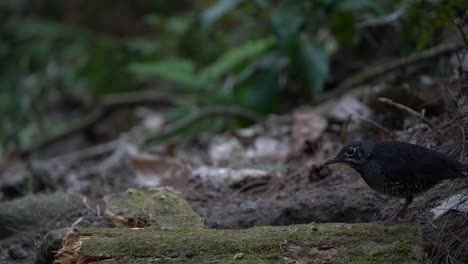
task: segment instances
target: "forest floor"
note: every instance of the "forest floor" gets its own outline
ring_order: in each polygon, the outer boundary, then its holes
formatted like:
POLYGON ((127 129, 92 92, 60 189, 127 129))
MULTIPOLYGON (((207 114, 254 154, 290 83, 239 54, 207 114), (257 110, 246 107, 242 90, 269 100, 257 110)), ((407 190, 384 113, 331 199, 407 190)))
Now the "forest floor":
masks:
MULTIPOLYGON (((468 133, 468 82, 459 80, 417 89, 386 87, 377 92, 346 96, 317 107, 305 107, 288 114, 268 117, 264 122, 233 131, 216 134, 203 134, 188 141, 177 139, 158 145, 139 148, 125 141, 109 153, 83 158, 69 158, 65 155, 28 163, 17 161, 7 166, 0 180, 2 201, 28 194, 23 191, 31 184, 42 192, 63 192, 81 195, 87 199, 89 207, 75 211, 29 231, 19 232, 0 241, 0 263, 31 263, 42 238, 49 230, 69 226, 80 219, 78 225, 108 226, 101 199, 104 195, 124 191, 129 188, 145 189, 161 186, 170 186, 182 192, 196 212, 200 214, 209 228, 230 229, 269 225, 286 225, 308 223, 377 223, 388 224, 387 220, 401 207, 403 201, 381 195, 370 189, 356 172, 342 164, 323 168, 322 163, 335 155, 343 145, 351 141, 364 139, 385 140, 397 140, 414 143, 445 153, 461 161, 468 162, 467 130, 468 133), (382 96, 415 110, 411 113, 396 104, 379 101, 382 96), (425 112, 424 117, 418 116, 422 108, 425 112)), ((455 194, 464 194, 465 200, 468 192, 468 179, 444 181, 414 200, 406 218, 399 221, 422 226, 427 243, 426 251, 428 263, 468 263, 468 212, 466 203, 461 202, 436 219, 431 210, 455 194)))

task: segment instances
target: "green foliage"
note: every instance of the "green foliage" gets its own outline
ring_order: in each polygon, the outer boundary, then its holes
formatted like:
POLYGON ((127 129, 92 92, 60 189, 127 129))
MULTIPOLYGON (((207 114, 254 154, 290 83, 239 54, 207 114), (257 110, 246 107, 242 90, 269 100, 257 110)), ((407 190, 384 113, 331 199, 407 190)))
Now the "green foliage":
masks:
POLYGON ((410 1, 405 8, 405 14, 402 19, 402 41, 401 45, 408 51, 420 50, 428 48, 436 44, 446 32, 447 25, 453 25, 453 21, 455 17, 460 14, 462 15, 468 8, 468 1, 462 0, 442 0, 440 1, 410 1))
MULTIPOLYGON (((356 23, 355 14, 369 11, 374 12, 380 8, 372 1, 286 1, 282 4, 278 5, 270 1, 230 1, 220 0, 200 12, 191 19, 192 23, 186 29, 186 35, 177 30, 176 36, 181 37, 184 44, 181 51, 174 50, 172 54, 176 59, 160 58, 153 60, 131 64, 128 69, 141 80, 148 81, 160 78, 174 83, 182 88, 186 87, 190 90, 204 91, 196 101, 208 104, 240 104, 257 111, 265 113, 276 111, 282 89, 279 82, 282 71, 279 61, 287 61, 290 65, 292 86, 300 87, 309 98, 313 99, 324 87, 329 71, 329 56, 332 51, 329 47, 336 41, 332 34, 324 38, 319 36, 319 32, 332 31, 338 35, 346 34, 346 39, 350 40, 356 23), (236 11, 244 9, 255 10, 249 12, 266 13, 262 20, 270 27, 260 28, 249 24, 249 30, 265 37, 254 41, 247 39, 225 41, 232 37, 218 28, 219 24, 235 24, 241 28, 246 18, 242 13, 241 21, 235 20, 236 11), (341 17, 347 17, 346 23, 339 23, 341 17), (184 56, 188 50, 197 56, 184 56), (226 84, 233 86, 226 91, 226 84), (218 53, 214 56, 207 54, 211 52, 218 53), (273 32, 275 37, 268 37, 273 32), (271 61, 265 65, 263 61, 271 61)), ((157 16, 152 16, 154 22, 157 16)))
POLYGON ((271 52, 258 60, 257 64, 253 65, 245 70, 239 77, 239 82, 240 84, 235 91, 236 94, 239 98, 239 104, 247 108, 261 113, 266 114, 276 111, 277 106, 280 101, 280 83, 279 79, 282 55, 276 52, 271 52))
POLYGON ((220 0, 219 2, 214 5, 208 8, 202 12, 201 17, 202 24, 205 28, 212 25, 224 15, 229 12, 231 11, 244 1, 242 0, 220 0))
POLYGON ((111 38, 84 30, 78 27, 43 20, 19 18, 15 16, 4 17, 4 22, 0 27, 0 47, 4 46, 4 52, 0 54, 3 63, 0 67, 0 119, 2 120, 0 132, 0 142, 14 141, 24 148, 36 143, 38 138, 44 138, 64 128, 71 117, 80 113, 77 109, 69 108, 61 113, 49 114, 50 110, 64 98, 75 98, 79 100, 86 98, 96 101, 99 97, 112 93, 133 89, 136 83, 126 69, 131 53, 119 42, 111 38))
POLYGON ((320 1, 286 1, 277 7, 272 17, 272 21, 273 29, 277 36, 281 51, 289 58, 298 84, 303 87, 312 100, 323 88, 329 72, 329 54, 334 51, 325 47, 332 47, 336 41, 346 44, 351 42, 357 25, 356 15, 365 11, 376 12, 380 11, 379 6, 373 1, 362 0, 358 1, 347 0, 341 1, 332 1, 322 0, 320 1), (320 32, 333 32, 323 37, 320 36, 320 32))
POLYGON ((220 56, 215 62, 204 69, 200 73, 200 78, 205 79, 211 81, 219 80, 223 75, 232 71, 238 66, 245 62, 247 62, 257 58, 263 54, 275 45, 275 39, 268 37, 267 38, 254 41, 249 41, 242 46, 233 48, 229 50, 225 53, 220 56))
POLYGON ((195 73, 195 67, 191 61, 180 59, 169 59, 143 63, 135 63, 129 65, 129 70, 141 79, 145 80, 152 79, 159 77, 166 80, 171 81, 181 86, 199 90, 209 90, 209 92, 219 88, 223 76, 227 74, 243 63, 248 62, 253 59, 264 53, 274 45, 274 39, 269 38, 246 42, 245 45, 228 50, 225 54, 222 54, 216 61, 195 73))
POLYGON ((336 4, 336 10, 340 12, 344 12, 363 11, 361 10, 367 9, 377 13, 379 13, 382 11, 380 7, 375 1, 369 0, 346 0, 342 1, 337 1, 333 3, 336 4))
POLYGON ((300 57, 301 60, 300 65, 301 72, 303 75, 301 79, 305 80, 306 87, 309 87, 309 93, 312 98, 321 91, 324 86, 327 77, 329 72, 329 62, 328 55, 324 47, 319 44, 313 42, 307 38, 303 37, 305 38, 301 38, 300 49, 301 52, 300 57))
POLYGON ((273 29, 276 34, 280 44, 280 47, 285 50, 289 50, 289 52, 293 52, 289 49, 294 49, 294 43, 299 33, 305 22, 305 15, 304 11, 301 6, 297 5, 289 4, 285 4, 278 8, 277 8, 272 17, 272 21, 273 29))
POLYGON ((200 89, 209 84, 205 82, 202 78, 198 78, 195 72, 195 68, 192 62, 187 60, 181 59, 167 59, 152 62, 142 63, 135 63, 129 65, 129 70, 137 76, 138 78, 143 80, 154 79, 154 77, 159 77, 166 80, 171 81, 182 86, 191 88, 200 89))
MULTIPOLYGON (((418 1, 407 0, 393 1, 351 0, 298 0, 284 1, 262 0, 247 1, 239 0, 211 0, 197 1, 197 6, 191 1, 154 3, 155 8, 143 17, 147 32, 138 36, 128 35, 121 39, 84 28, 84 23, 73 26, 52 19, 60 18, 58 4, 52 4, 53 8, 37 7, 38 11, 26 0, 0 1, 0 115, 1 121, 0 142, 17 140, 21 146, 29 146, 33 139, 46 136, 64 127, 70 119, 90 109, 92 105, 78 105, 62 111, 50 111, 64 98, 95 102, 105 95, 149 86, 158 87, 155 83, 162 80, 176 88, 178 107, 171 112, 188 114, 195 108, 214 105, 237 105, 265 114, 278 111, 284 104, 306 103, 311 102, 330 82, 331 62, 337 50, 345 50, 356 56, 361 49, 373 55, 381 43, 364 40, 370 36, 359 25, 368 18, 378 18, 402 9, 403 16, 394 23, 395 36, 379 36, 385 40, 392 39, 391 49, 408 53, 434 45, 444 35, 444 29, 460 11, 468 9, 468 0, 418 1)), ((106 12, 104 4, 98 4, 83 12, 94 17, 106 12)), ((367 60, 359 60, 355 65, 366 64, 367 60)))

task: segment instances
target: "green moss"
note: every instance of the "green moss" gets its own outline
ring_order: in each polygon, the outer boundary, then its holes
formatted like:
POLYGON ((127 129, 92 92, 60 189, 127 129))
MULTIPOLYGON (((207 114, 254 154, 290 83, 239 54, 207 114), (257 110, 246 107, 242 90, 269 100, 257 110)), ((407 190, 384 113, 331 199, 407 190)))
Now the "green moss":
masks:
POLYGON ((318 224, 316 225, 274 226, 257 227, 240 230, 214 230, 194 228, 168 229, 164 230, 148 228, 144 229, 106 229, 80 230, 80 235, 95 234, 89 239, 83 240, 82 249, 83 253, 90 256, 102 255, 120 258, 131 256, 138 258, 150 257, 158 259, 187 260, 185 253, 191 251, 194 255, 193 259, 203 263, 270 263, 286 259, 300 259, 307 263, 313 262, 317 259, 331 258, 333 263, 392 263, 400 261, 407 263, 421 263, 422 247, 419 229, 415 227, 401 226, 386 227, 372 224, 318 224), (296 249, 291 256, 291 248, 296 249))
POLYGON ((381 247, 377 248, 373 250, 368 254, 362 255, 355 260, 354 263, 361 263, 365 264, 370 263, 423 263, 423 256, 421 251, 417 251, 408 241, 403 241, 397 240, 391 244, 381 247))
POLYGON ((396 252, 398 252, 402 254, 407 254, 412 252, 412 249, 410 245, 407 241, 397 241, 393 243, 394 248, 396 252))
POLYGON ((171 188, 163 187, 147 192, 131 189, 126 192, 107 196, 104 198, 106 203, 107 210, 106 211, 107 216, 115 223, 120 226, 139 227, 151 226, 157 228, 177 228, 189 226, 203 228, 202 220, 198 214, 194 212, 181 193, 176 191, 171 188))
POLYGON ((117 228, 113 229, 97 228, 90 228, 79 230, 80 236, 91 236, 82 239, 81 253, 90 257, 110 257, 118 263, 187 263, 294 263, 295 260, 306 263, 322 262, 341 263, 421 263, 423 249, 421 232, 418 227, 407 225, 384 226, 376 224, 320 224, 281 226, 267 226, 238 230, 212 230, 203 228, 199 217, 190 207, 181 194, 169 188, 161 188, 150 192, 131 190, 125 193, 106 197, 109 215, 128 224, 129 219, 146 220, 147 226, 139 229, 117 228))

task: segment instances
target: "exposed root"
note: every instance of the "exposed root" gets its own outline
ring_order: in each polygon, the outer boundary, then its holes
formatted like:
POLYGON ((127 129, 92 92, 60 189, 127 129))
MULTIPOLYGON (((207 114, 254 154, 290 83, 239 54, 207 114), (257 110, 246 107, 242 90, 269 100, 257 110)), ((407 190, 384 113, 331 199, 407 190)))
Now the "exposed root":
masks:
POLYGON ((54 257, 55 257, 54 264, 87 264, 96 261, 110 259, 106 257, 94 258, 87 257, 82 254, 81 251, 82 240, 87 238, 80 236, 78 232, 72 228, 65 236, 63 242, 63 246, 57 252, 54 257))

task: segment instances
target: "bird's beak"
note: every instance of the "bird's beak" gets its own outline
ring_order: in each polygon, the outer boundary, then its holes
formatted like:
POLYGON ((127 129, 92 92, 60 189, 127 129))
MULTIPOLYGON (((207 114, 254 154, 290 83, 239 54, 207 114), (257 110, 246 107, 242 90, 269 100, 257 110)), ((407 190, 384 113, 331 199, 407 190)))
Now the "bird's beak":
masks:
POLYGON ((327 161, 323 164, 325 166, 336 163, 341 162, 341 160, 335 157, 336 158, 333 158, 327 161))

